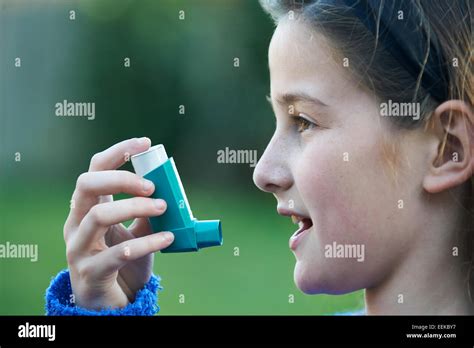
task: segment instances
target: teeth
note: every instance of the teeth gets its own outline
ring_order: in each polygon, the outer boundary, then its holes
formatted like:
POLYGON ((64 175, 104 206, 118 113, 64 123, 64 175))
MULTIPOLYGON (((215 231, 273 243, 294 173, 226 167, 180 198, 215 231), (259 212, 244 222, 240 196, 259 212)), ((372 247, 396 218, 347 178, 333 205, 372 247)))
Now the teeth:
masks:
POLYGON ((295 224, 298 224, 300 221, 300 219, 294 215, 291 215, 292 222, 295 224))

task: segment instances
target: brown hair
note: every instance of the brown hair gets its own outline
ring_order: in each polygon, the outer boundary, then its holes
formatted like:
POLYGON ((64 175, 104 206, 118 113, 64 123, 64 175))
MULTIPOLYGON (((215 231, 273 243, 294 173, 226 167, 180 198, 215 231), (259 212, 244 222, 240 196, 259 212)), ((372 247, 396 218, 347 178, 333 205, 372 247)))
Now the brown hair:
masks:
MULTIPOLYGON (((346 57, 350 60, 349 70, 360 86, 373 92, 380 101, 415 102, 420 103, 420 117, 418 121, 410 117, 389 117, 390 121, 396 125, 395 129, 413 129, 430 126, 430 118, 434 110, 440 103, 420 86, 421 73, 416 79, 405 69, 398 62, 379 42, 377 32, 374 36, 344 2, 340 0, 327 1, 309 0, 260 0, 262 7, 272 16, 276 23, 283 19, 297 18, 306 21, 327 39, 337 60, 346 57)), ((474 14, 471 8, 471 0, 412 0, 412 5, 416 6, 423 16, 419 28, 429 34, 425 37, 436 36, 445 61, 448 85, 448 100, 453 99, 462 100, 472 108, 474 104, 474 73, 473 54, 474 50, 473 37, 474 14)), ((474 177, 471 176, 465 205, 468 214, 466 247, 470 255, 468 287, 471 300, 474 287, 474 223, 474 177)), ((448 138, 446 134, 440 149, 440 157, 444 151, 448 138)), ((385 0, 380 0, 382 7, 385 0)), ((448 116, 451 122, 452 115, 448 116)), ((392 147, 389 152, 394 151, 392 147)))

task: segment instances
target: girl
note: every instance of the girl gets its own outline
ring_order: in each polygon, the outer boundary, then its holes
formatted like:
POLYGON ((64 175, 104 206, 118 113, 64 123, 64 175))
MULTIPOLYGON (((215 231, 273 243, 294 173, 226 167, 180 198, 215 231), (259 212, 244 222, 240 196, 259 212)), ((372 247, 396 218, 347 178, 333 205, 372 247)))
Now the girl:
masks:
MULTIPOLYGON (((296 258, 294 277, 297 286, 307 294, 340 294, 365 289, 366 314, 474 314, 472 270, 474 247, 473 207, 474 123, 473 39, 472 35, 473 13, 468 0, 392 1, 358 0, 282 1, 261 0, 262 6, 276 20, 277 26, 269 47, 269 63, 271 82, 270 101, 276 117, 276 130, 254 172, 255 185, 276 197, 278 214, 292 218, 299 226, 288 243, 296 258)), ((153 190, 152 184, 129 172, 116 170, 124 161, 124 153, 134 154, 149 149, 150 140, 143 138, 122 142, 94 156, 88 172, 79 177, 73 197, 75 202, 64 228, 69 268, 54 279, 47 293, 47 313, 52 314, 153 314, 157 312, 156 295, 159 279, 151 275, 153 253, 172 243, 167 233, 151 234, 145 218, 162 213, 166 208, 165 202, 146 198, 153 190), (119 192, 129 193, 138 197, 113 202, 111 195, 119 192), (119 223, 133 217, 138 218, 128 230, 119 223)))

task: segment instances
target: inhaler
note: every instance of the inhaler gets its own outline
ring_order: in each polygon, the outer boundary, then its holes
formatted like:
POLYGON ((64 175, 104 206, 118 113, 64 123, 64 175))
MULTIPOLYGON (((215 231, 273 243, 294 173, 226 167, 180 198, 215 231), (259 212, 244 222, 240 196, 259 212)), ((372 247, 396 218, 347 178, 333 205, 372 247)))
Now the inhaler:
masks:
POLYGON ((132 156, 131 161, 136 174, 144 178, 153 182, 155 186, 155 190, 150 197, 155 198, 160 198, 166 201, 167 205, 167 209, 163 215, 149 218, 153 232, 171 231, 174 235, 174 240, 172 244, 160 252, 164 253, 171 252, 182 252, 197 251, 202 248, 213 246, 220 246, 223 242, 221 226, 220 220, 198 220, 194 218, 176 167, 173 158, 168 158, 164 146, 161 144, 152 147, 146 151, 132 156))

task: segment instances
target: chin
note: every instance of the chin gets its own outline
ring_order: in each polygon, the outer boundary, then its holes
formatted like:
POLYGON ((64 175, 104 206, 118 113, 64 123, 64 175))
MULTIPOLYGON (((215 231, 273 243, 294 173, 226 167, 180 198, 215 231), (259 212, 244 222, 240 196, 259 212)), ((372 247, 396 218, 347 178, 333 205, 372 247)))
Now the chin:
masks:
POLYGON ((321 278, 321 274, 315 274, 315 272, 310 272, 311 267, 309 267, 300 261, 296 263, 294 271, 294 281, 296 286, 304 293, 309 295, 326 293, 324 283, 321 278))
POLYGON ((359 290, 362 288, 352 283, 350 277, 342 277, 337 275, 334 269, 324 272, 323 267, 315 265, 306 265, 300 261, 296 263, 294 271, 294 281, 296 286, 304 293, 309 295, 320 294, 339 295, 348 293, 359 290))

